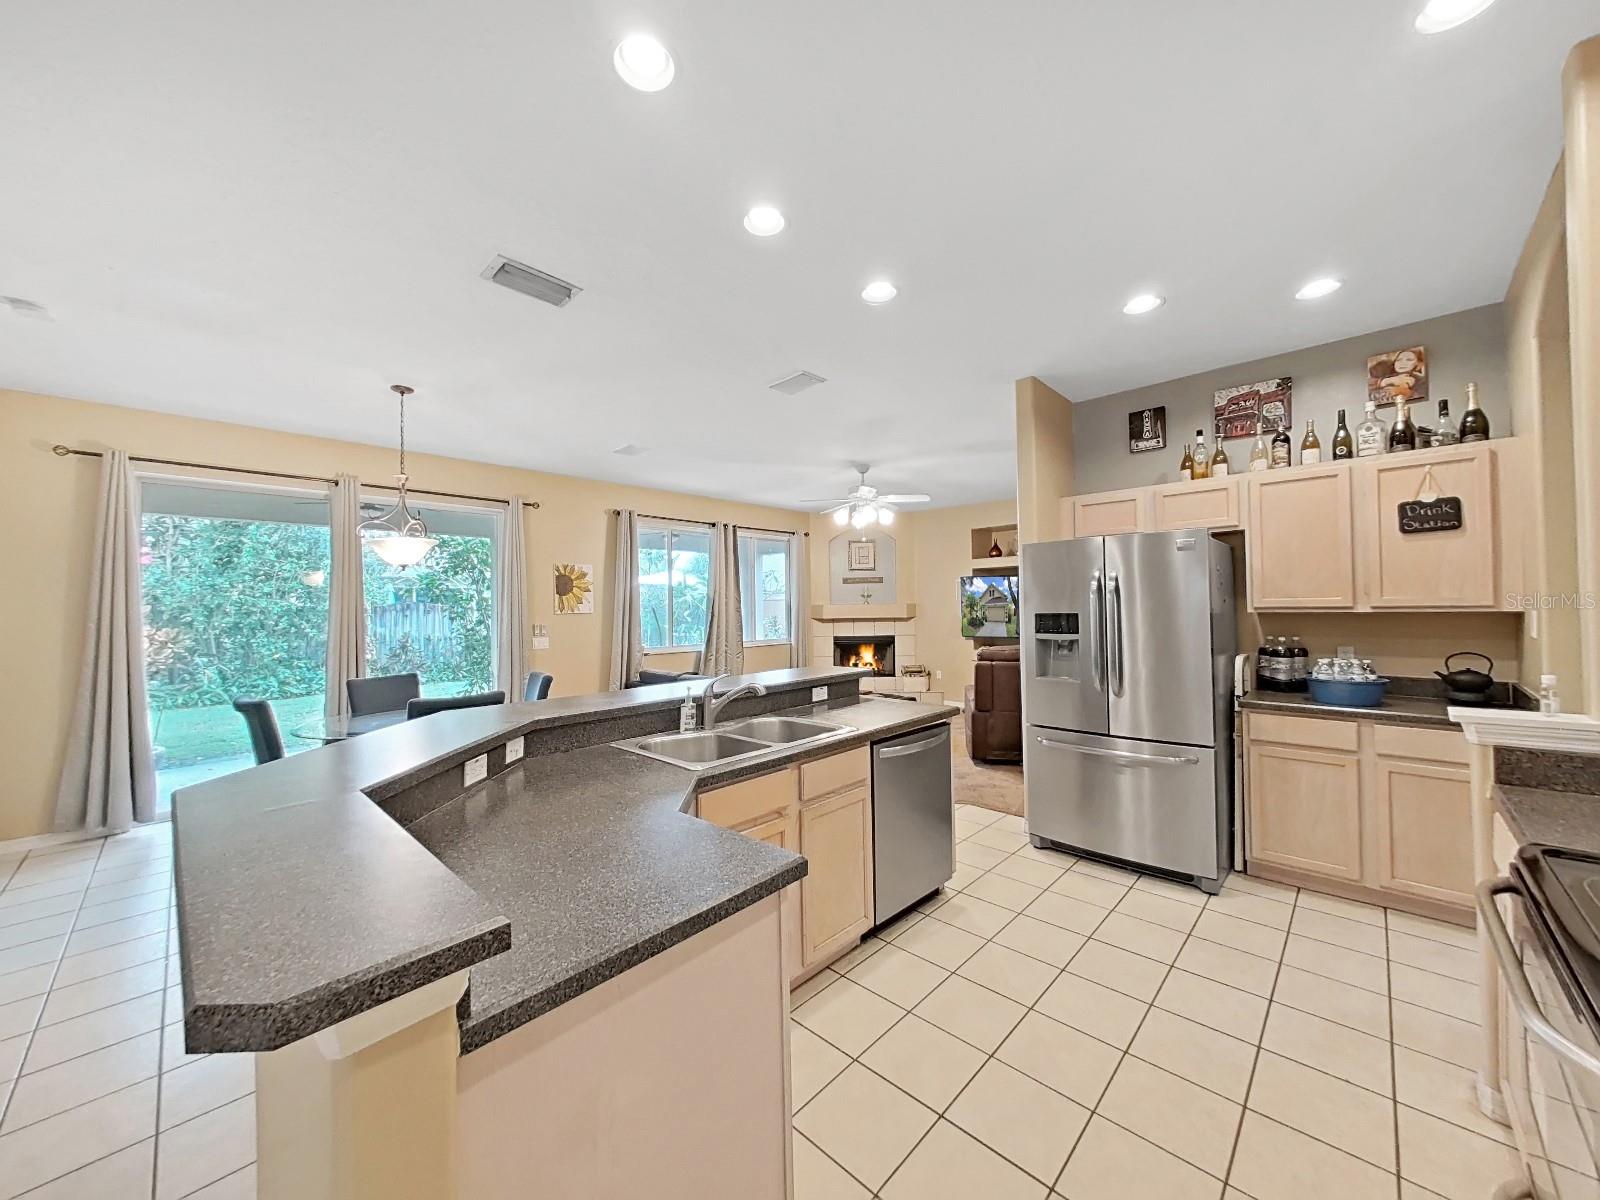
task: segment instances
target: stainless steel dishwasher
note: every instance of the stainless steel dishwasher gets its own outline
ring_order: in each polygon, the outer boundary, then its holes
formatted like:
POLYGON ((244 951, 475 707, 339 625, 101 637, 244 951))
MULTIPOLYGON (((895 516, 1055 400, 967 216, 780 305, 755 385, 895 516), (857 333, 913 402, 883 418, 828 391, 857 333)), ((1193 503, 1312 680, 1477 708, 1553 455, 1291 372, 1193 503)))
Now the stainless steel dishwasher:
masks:
POLYGON ((950 727, 948 722, 933 730, 921 730, 872 745, 873 824, 875 924, 882 925, 942 886, 955 874, 951 777, 950 727))

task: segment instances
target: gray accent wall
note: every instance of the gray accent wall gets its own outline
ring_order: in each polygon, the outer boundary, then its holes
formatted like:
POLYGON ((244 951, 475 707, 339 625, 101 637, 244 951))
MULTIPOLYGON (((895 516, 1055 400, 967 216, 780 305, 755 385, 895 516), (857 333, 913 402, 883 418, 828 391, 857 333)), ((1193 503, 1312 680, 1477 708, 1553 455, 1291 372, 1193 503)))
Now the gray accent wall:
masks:
MULTIPOLYGON (((1345 408, 1352 433, 1361 420, 1366 394, 1366 360, 1370 355, 1421 344, 1429 351, 1430 401, 1414 410, 1417 418, 1426 410, 1431 423, 1439 396, 1449 396, 1452 414, 1458 421, 1465 404, 1465 383, 1475 381, 1495 438, 1511 435, 1504 306, 1495 304, 1245 363, 1226 366, 1184 378, 1074 404, 1073 413, 1075 491, 1080 494, 1175 481, 1185 441, 1203 426, 1210 442, 1212 393, 1218 389, 1286 375, 1293 377, 1292 417, 1295 454, 1308 417, 1315 420, 1325 456, 1329 456, 1338 408, 1345 408), (1128 452, 1127 414, 1160 404, 1166 406, 1168 449, 1135 454, 1128 452)), ((1248 439, 1230 440, 1226 446, 1236 471, 1244 470, 1251 443, 1248 439)), ((1379 408, 1380 417, 1392 422, 1395 408, 1379 408)))

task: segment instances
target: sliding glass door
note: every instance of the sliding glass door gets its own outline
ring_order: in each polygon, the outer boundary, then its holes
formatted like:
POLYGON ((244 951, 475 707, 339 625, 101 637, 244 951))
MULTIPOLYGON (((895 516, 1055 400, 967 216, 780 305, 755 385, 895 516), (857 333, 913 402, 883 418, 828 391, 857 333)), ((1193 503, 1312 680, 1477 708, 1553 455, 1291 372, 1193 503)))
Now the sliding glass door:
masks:
POLYGON ((174 789, 254 765, 244 719, 231 706, 235 698, 259 698, 271 701, 290 754, 320 744, 294 736, 293 728, 321 716, 328 620, 329 506, 325 495, 149 480, 143 483, 141 556, 149 716, 156 761, 160 811, 168 810, 174 789))

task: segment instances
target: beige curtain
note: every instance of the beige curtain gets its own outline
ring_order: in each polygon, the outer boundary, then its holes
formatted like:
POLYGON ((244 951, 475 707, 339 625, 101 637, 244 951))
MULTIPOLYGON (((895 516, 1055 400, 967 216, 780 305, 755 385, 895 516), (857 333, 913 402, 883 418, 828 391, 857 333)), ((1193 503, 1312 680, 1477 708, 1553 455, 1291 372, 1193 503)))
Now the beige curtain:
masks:
POLYGON ((107 451, 102 458, 95 553, 90 570, 89 608, 80 681, 57 798, 55 826, 58 830, 120 831, 155 817, 156 785, 148 721, 142 619, 139 512, 136 484, 124 451, 107 451))
POLYGON ((358 527, 362 519, 359 477, 341 473, 330 488, 330 536, 329 615, 325 673, 325 717, 335 719, 350 715, 345 681, 364 674, 365 622, 361 539, 358 527))
POLYGON ((610 656, 609 689, 621 690, 638 677, 642 661, 639 582, 637 542, 637 516, 633 510, 622 510, 617 513, 615 549, 611 573, 613 623, 610 656))
POLYGON ((809 541, 806 533, 796 533, 791 542, 790 613, 791 645, 790 662, 791 667, 804 667, 810 663, 810 596, 809 541))
POLYGON ((711 586, 707 627, 707 639, 701 656, 700 673, 711 675, 743 672, 744 658, 737 550, 737 526, 718 522, 712 529, 711 586))
POLYGON ((527 577, 523 498, 519 495, 510 498, 501 537, 497 548, 495 572, 495 646, 497 686, 513 701, 521 701, 528 662, 527 577))

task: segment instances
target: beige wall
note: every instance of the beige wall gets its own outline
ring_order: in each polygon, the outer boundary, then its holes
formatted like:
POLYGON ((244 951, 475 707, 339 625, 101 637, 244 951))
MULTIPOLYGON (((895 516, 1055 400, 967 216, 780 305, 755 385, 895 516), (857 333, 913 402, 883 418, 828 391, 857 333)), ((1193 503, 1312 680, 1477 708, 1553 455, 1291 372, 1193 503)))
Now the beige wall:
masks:
MULTIPOLYGON (((0 694, 0 759, 6 766, 6 785, 0 792, 0 839, 38 834, 48 828, 80 667, 99 460, 52 455, 55 442, 82 448, 118 447, 128 453, 327 476, 350 471, 370 483, 387 483, 394 469, 394 449, 44 396, 0 390, 0 492, 11 538, 6 585, 0 589, 0 618, 12 633, 6 687, 0 694)), ((605 689, 612 600, 610 508, 625 507, 663 515, 804 530, 805 514, 411 452, 407 460, 416 487, 496 497, 520 493, 542 507, 524 511, 531 621, 550 626, 551 649, 532 653, 531 667, 553 673, 555 694, 578 694, 605 689), (598 597, 594 614, 553 616, 552 564, 557 560, 594 564, 598 597)), ((752 648, 746 666, 754 671, 788 665, 788 647, 752 648)), ((647 663, 667 669, 690 669, 694 655, 651 656, 647 663)))
MULTIPOLYGON (((1501 438, 1513 432, 1507 381, 1505 328, 1502 306, 1492 305, 1215 370, 1075 404, 1072 411, 1073 477, 1076 495, 1174 481, 1185 444, 1200 427, 1212 438, 1211 407, 1214 390, 1287 375, 1294 379, 1291 411, 1297 445, 1307 419, 1314 419, 1326 453, 1330 453, 1337 410, 1344 407, 1352 433, 1361 420, 1366 394, 1366 358, 1372 354, 1419 344, 1428 349, 1430 372, 1430 402, 1417 406, 1414 416, 1432 424, 1440 395, 1450 397, 1452 415, 1458 420, 1464 408, 1464 384, 1478 382, 1480 402, 1490 417, 1493 435, 1501 438), (1168 449, 1134 454, 1128 451, 1127 422, 1129 412, 1165 405, 1168 449)), ((1229 441, 1229 457, 1248 456, 1248 440, 1229 441)), ((1393 420, 1393 409, 1379 411, 1386 420, 1393 420)))

